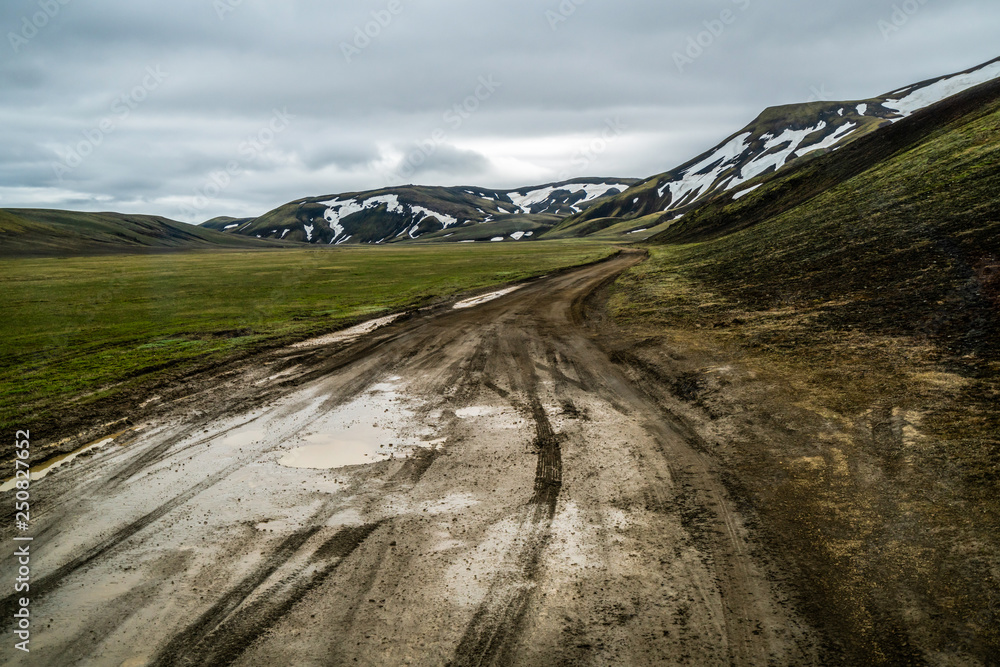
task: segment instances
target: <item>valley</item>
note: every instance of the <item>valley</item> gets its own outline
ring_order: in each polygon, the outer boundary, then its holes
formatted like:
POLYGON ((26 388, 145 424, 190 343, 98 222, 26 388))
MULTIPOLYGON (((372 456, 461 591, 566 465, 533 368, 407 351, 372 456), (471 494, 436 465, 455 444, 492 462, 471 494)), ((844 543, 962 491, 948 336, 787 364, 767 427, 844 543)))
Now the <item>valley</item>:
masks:
MULTIPOLYGON (((31 659, 16 654, 9 664, 207 665, 314 664, 528 665, 623 664, 770 665, 990 665, 1000 663, 1000 198, 1000 59, 864 100, 773 106, 740 131, 680 167, 645 179, 588 177, 514 189, 412 185, 300 198, 255 218, 219 217, 194 227, 156 216, 27 209, 1 209, 0 424, 32 431, 33 641, 31 659)), ((0 560, 0 578, 13 579, 17 563, 0 560)), ((0 524, 0 540, 15 536, 11 519, 0 524)), ((2 605, 9 618, 19 602, 9 593, 2 605)))

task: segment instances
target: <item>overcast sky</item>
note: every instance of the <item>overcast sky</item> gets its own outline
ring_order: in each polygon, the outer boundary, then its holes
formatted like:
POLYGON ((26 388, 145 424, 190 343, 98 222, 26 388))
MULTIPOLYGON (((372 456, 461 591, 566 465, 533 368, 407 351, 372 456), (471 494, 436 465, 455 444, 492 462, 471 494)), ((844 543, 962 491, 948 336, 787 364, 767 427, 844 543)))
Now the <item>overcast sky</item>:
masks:
POLYGON ((920 80, 965 69, 999 56, 1000 8, 995 0, 630 0, 510 0, 488 3, 453 0, 384 0, 338 3, 309 0, 175 0, 149 3, 132 0, 2 0, 0 21, 5 37, 0 54, 0 207, 43 207, 151 213, 196 223, 217 215, 254 216, 298 197, 362 190, 406 183, 512 188, 584 175, 642 177, 665 171, 706 150, 746 124, 767 106, 819 99, 847 100, 871 97, 920 80))

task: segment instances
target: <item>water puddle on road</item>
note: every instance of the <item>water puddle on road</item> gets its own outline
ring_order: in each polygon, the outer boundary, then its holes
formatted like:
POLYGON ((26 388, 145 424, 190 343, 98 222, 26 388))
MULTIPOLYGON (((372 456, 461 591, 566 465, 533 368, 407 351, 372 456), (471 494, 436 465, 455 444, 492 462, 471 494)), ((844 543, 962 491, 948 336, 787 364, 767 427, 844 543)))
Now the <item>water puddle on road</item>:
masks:
MULTIPOLYGON (((103 447, 128 431, 137 429, 126 429, 119 432, 87 444, 71 452, 66 453, 47 460, 43 463, 29 468, 30 481, 34 482, 42 479, 55 469, 71 462, 78 457, 89 452, 103 447)), ((0 486, 0 493, 10 491, 16 487, 16 477, 8 480, 0 486)))
POLYGON ((373 386, 360 396, 312 424, 298 439, 305 444, 286 453, 277 463, 285 467, 323 470, 375 463, 391 459, 409 457, 415 450, 436 447, 441 441, 425 442, 412 426, 414 413, 406 409, 397 377, 373 386))
POLYGON ((499 290, 486 294, 461 301, 457 303, 452 307, 455 309, 468 309, 494 300, 523 288, 526 285, 515 286, 499 290))
POLYGON ((292 345, 291 348, 301 348, 323 346, 352 341, 362 336, 373 332, 378 329, 391 324, 401 317, 401 313, 370 320, 349 328, 321 337, 300 342, 292 345))
POLYGON ((490 416, 498 412, 498 409, 486 406, 472 406, 464 408, 455 411, 456 416, 462 419, 466 419, 486 416, 490 416))

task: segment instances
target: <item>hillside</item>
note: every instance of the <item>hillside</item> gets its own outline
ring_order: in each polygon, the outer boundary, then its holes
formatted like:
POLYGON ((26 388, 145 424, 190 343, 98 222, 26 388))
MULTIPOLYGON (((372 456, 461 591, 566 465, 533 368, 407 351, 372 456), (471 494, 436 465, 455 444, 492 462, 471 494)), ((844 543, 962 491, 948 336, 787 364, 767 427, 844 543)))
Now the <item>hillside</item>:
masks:
POLYGON ((653 258, 613 286, 610 306, 620 358, 640 375, 673 378, 675 411, 698 426, 706 451, 727 473, 729 492, 757 516, 768 543, 785 554, 783 566, 801 593, 800 604, 829 639, 825 651, 838 664, 996 664, 1000 651, 1000 589, 996 565, 1000 560, 998 484, 1000 480, 1000 337, 1000 82, 972 89, 835 153, 773 179, 735 205, 729 196, 674 224, 649 246, 653 258))
POLYGON ((935 103, 1000 76, 1000 58, 966 71, 921 82, 866 100, 809 103, 768 108, 751 123, 710 150, 672 170, 644 180, 625 191, 568 218, 550 232, 549 237, 584 236, 612 223, 656 215, 659 219, 648 219, 640 226, 651 227, 685 216, 721 193, 730 192, 734 200, 749 195, 768 175, 840 149, 861 138, 892 125, 935 103))
POLYGON ((475 187, 449 187, 403 186, 363 192, 305 198, 288 203, 255 219, 241 220, 219 217, 201 226, 230 234, 318 244, 369 243, 378 244, 412 240, 434 234, 441 240, 457 230, 464 230, 455 237, 486 238, 484 234, 466 231, 473 226, 502 220, 507 222, 505 238, 530 238, 537 230, 549 228, 563 217, 585 210, 604 197, 616 195, 635 183, 635 179, 580 178, 575 180, 509 190, 493 190, 475 187))
POLYGON ((219 248, 250 248, 277 247, 274 243, 263 242, 257 239, 230 236, 215 231, 155 216, 112 213, 93 213, 40 209, 0 209, 0 257, 21 257, 70 256, 219 248))
MULTIPOLYGON (((655 243, 683 243, 707 240, 751 226, 790 210, 858 175, 868 171, 912 148, 919 147, 938 135, 953 123, 978 114, 1000 95, 1000 79, 981 85, 917 112, 907 119, 854 142, 840 151, 792 167, 761 181, 754 190, 743 197, 721 194, 684 217, 668 223, 665 229, 651 239, 655 243)), ((960 198, 964 193, 955 193, 960 198)))

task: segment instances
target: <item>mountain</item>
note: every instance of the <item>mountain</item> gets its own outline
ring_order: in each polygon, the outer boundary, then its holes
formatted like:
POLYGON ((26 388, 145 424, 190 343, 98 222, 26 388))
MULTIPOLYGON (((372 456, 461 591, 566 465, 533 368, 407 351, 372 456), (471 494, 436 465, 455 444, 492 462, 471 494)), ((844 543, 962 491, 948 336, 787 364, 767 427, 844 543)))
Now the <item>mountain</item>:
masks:
POLYGON ((279 247, 274 243, 251 238, 237 237, 156 216, 109 213, 91 213, 41 209, 0 209, 0 257, 88 255, 218 248, 248 248, 279 247))
POLYGON ((751 123, 710 150, 672 170, 644 180, 617 196, 611 197, 565 220, 547 234, 547 238, 591 235, 624 220, 636 220, 630 231, 654 229, 689 213, 720 193, 732 191, 734 200, 746 196, 759 186, 763 177, 815 157, 838 150, 859 139, 898 122, 935 103, 1000 76, 999 58, 966 71, 913 84, 871 99, 839 102, 817 102, 768 108, 751 123))
POLYGON ((367 243, 387 243, 412 240, 431 235, 438 239, 471 240, 495 238, 502 228, 504 238, 531 238, 535 233, 546 230, 565 217, 585 210, 603 198, 619 194, 635 183, 635 179, 581 178, 573 180, 508 190, 494 190, 477 187, 429 187, 412 185, 360 192, 304 198, 288 203, 254 219, 217 218, 203 223, 202 227, 236 235, 320 244, 367 243), (499 222, 504 224, 492 226, 493 233, 482 229, 471 233, 469 227, 499 222))
POLYGON ((860 140, 838 152, 774 176, 746 199, 718 198, 649 239, 649 244, 681 246, 702 275, 739 303, 778 308, 784 300, 834 303, 838 314, 830 320, 892 335, 908 333, 939 341, 962 363, 983 355, 1000 358, 1000 339, 996 335, 1000 304, 1000 82, 995 80, 933 105, 903 122, 860 140))
MULTIPOLYGON (((835 153, 799 163, 760 180, 751 192, 744 191, 745 196, 719 195, 686 215, 670 222, 664 230, 649 239, 654 243, 690 243, 714 239, 757 224, 803 205, 863 173, 873 173, 882 164, 919 149, 953 124, 977 113, 1000 95, 1000 79, 996 79, 946 99, 921 110, 905 120, 855 141, 835 153)), ((944 180, 944 189, 928 187, 927 193, 943 200, 946 192, 959 201, 963 193, 950 193, 955 174, 939 174, 944 180)), ((977 187, 982 204, 993 204, 997 198, 977 187)))
POLYGON ((759 189, 737 200, 725 193, 681 218, 646 243, 651 258, 613 286, 609 310, 621 325, 623 349, 676 383, 677 414, 701 415, 707 457, 718 459, 735 497, 742 498, 785 563, 812 624, 826 636, 829 649, 825 664, 1000 664, 1000 589, 997 585, 1000 459, 1000 80, 993 80, 938 102, 836 151, 758 179, 759 189))

